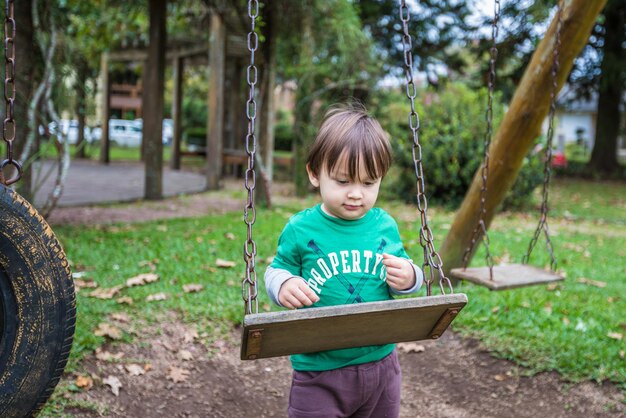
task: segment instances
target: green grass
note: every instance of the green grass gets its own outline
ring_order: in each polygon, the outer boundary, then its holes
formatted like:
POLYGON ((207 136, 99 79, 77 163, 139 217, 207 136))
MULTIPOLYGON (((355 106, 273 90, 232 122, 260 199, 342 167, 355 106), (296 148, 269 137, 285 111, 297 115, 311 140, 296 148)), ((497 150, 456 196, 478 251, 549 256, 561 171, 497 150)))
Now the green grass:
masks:
MULTIPOLYGON (((626 227, 624 205, 626 185, 614 183, 591 183, 561 180, 555 183, 552 195, 555 216, 549 220, 560 270, 567 274, 567 280, 553 289, 542 286, 495 292, 466 283, 455 289, 468 294, 470 303, 454 323, 454 330, 479 339, 485 348, 527 367, 530 373, 546 370, 555 370, 568 380, 610 380, 625 387, 626 381, 625 339, 610 338, 609 333, 626 334, 626 282, 626 227), (606 282, 604 289, 577 282, 578 277, 606 282)), ((242 320, 243 308, 240 283, 244 267, 242 252, 245 229, 240 212, 216 216, 97 227, 59 227, 55 229, 76 271, 83 271, 103 287, 123 285, 127 278, 150 271, 149 264, 153 264, 161 279, 157 283, 122 290, 122 295, 135 299, 133 306, 120 305, 114 300, 101 300, 87 297, 88 289, 81 290, 77 297, 78 321, 70 368, 74 367, 80 358, 104 342, 103 337, 94 336, 93 331, 110 313, 123 310, 135 317, 149 321, 164 312, 175 311, 187 322, 195 324, 210 335, 219 335, 242 320), (198 293, 183 293, 182 286, 187 283, 202 283, 205 289, 198 293), (167 301, 145 302, 145 296, 163 291, 170 296, 167 301), (214 267, 218 258, 237 262, 236 268, 225 269, 214 267), (229 232, 235 235, 234 240, 224 235, 229 232)), ((259 304, 262 310, 270 308, 262 283, 266 257, 273 256, 278 235, 290 215, 316 201, 312 197, 302 201, 294 200, 269 210, 260 208, 254 230, 258 251, 259 304)), ((492 252, 496 257, 519 261, 526 248, 538 218, 534 216, 506 213, 497 218, 490 233, 492 252)), ((419 221, 414 208, 395 202, 383 203, 397 218, 410 253, 416 260, 420 251, 417 238, 419 221)), ((435 207, 429 213, 438 246, 452 221, 453 213, 435 207)), ((549 261, 540 243, 530 262, 542 267, 549 261)), ((482 248, 474 259, 475 266, 482 264, 482 248)))

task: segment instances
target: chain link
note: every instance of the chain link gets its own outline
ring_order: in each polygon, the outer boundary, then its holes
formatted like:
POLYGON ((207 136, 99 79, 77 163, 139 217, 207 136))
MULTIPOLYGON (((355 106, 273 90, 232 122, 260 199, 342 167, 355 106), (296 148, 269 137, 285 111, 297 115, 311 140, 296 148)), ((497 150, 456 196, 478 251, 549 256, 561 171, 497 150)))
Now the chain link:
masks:
POLYGON ((428 296, 432 295, 432 284, 435 279, 435 272, 439 274, 439 286, 442 294, 446 294, 444 286, 447 286, 452 294, 453 292, 452 284, 443 271, 443 263, 434 246, 432 232, 428 223, 427 211, 428 204, 425 192, 425 180, 422 163, 422 149, 419 139, 419 132, 420 124, 419 117, 415 109, 415 99, 417 95, 417 89, 414 83, 413 70, 412 39, 409 30, 410 13, 405 0, 401 0, 399 12, 403 28, 402 39, 404 58, 406 81, 406 93, 409 100, 411 109, 408 118, 409 125, 412 135, 412 153, 416 178, 417 204, 421 222, 420 237, 420 243, 424 251, 424 257, 423 270, 428 296))
POLYGON ((558 82, 557 77, 559 69, 559 57, 561 46, 562 10, 563 7, 560 1, 557 4, 557 23, 554 48, 552 54, 551 79, 552 83, 550 97, 549 123, 548 127, 544 166, 544 180, 542 194, 541 215, 537 227, 528 247, 527 252, 523 258, 523 263, 527 264, 538 239, 542 232, 544 233, 547 248, 550 258, 550 267, 553 272, 557 270, 557 262, 554 253, 548 226, 548 211, 549 213, 548 198, 549 188, 551 177, 552 149, 554 130, 554 121, 556 110, 556 103, 558 91, 558 82))
POLYGON ((490 157, 489 150, 493 133, 493 100, 496 78, 496 62, 498 54, 497 44, 498 28, 498 24, 500 16, 500 0, 495 0, 494 7, 494 18, 492 24, 492 45, 490 49, 490 59, 488 85, 488 103, 485 115, 486 123, 486 128, 483 145, 484 153, 484 159, 481 171, 482 180, 480 198, 480 213, 478 222, 473 230, 470 244, 465 250, 463 257, 463 268, 467 268, 470 258, 471 253, 475 247, 478 238, 481 237, 486 251, 485 258, 489 268, 490 280, 493 280, 493 266, 494 264, 490 249, 490 243, 485 220, 486 216, 487 181, 488 177, 490 157))
POLYGON ((250 63, 247 69, 247 81, 249 88, 249 95, 246 105, 246 114, 248 122, 248 132, 245 138, 245 146, 248 157, 248 164, 244 179, 244 185, 248 193, 243 218, 247 228, 247 238, 244 244, 243 254, 246 265, 245 275, 242 281, 242 297, 245 304, 245 314, 258 313, 258 299, 257 274, 255 266, 255 260, 257 251, 256 244, 253 238, 253 225, 256 220, 256 210, 254 204, 254 192, 256 184, 256 174, 254 166, 257 141, 255 135, 256 108, 255 93, 255 88, 257 81, 257 69, 255 65, 255 53, 258 47, 258 36, 255 30, 255 26, 259 11, 259 5, 257 0, 248 0, 248 15, 251 21, 251 28, 247 38, 247 44, 250 55, 250 63))
POLYGON ((14 117, 14 106, 16 94, 15 81, 15 47, 16 25, 14 17, 14 0, 5 0, 5 22, 4 26, 5 70, 4 90, 5 106, 5 117, 3 124, 2 138, 6 144, 6 158, 0 162, 0 183, 8 186, 17 182, 22 177, 22 169, 21 165, 18 161, 13 159, 13 143, 16 133, 16 127, 14 117), (8 166, 13 166, 16 172, 13 178, 7 179, 4 178, 3 169, 8 166))

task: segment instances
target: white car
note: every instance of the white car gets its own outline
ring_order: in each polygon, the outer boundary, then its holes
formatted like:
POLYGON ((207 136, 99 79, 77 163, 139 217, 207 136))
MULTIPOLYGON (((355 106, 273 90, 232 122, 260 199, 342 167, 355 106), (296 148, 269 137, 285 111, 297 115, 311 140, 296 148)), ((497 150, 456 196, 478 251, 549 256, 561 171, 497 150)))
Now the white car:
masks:
MULTIPOLYGON (((109 139, 122 146, 137 147, 141 144, 142 136, 142 130, 143 124, 142 119, 129 120, 115 119, 109 119, 109 139)), ((163 119, 163 144, 169 145, 172 141, 173 133, 173 121, 170 119, 163 119)), ((102 132, 100 127, 97 127, 92 130, 92 135, 95 140, 100 140, 102 132)))
MULTIPOLYGON (((59 121, 60 128, 61 127, 60 131, 65 137, 69 144, 76 144, 78 140, 78 133, 79 125, 77 120, 67 120, 63 119, 59 121)), ((85 124, 84 131, 84 139, 89 143, 93 142, 94 138, 90 129, 85 124)), ((48 124, 48 128, 50 135, 56 135, 58 131, 57 130, 57 122, 52 122, 48 124)), ((40 127, 40 133, 42 133, 43 129, 40 127)))

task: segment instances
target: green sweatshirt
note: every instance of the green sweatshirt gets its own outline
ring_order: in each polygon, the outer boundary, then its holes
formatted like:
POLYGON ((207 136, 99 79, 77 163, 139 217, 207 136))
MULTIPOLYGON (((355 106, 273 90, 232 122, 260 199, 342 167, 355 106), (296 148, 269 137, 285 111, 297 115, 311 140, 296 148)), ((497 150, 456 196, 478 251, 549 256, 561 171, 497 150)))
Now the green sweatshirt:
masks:
MULTIPOLYGON (((317 205, 293 216, 286 225, 279 239, 277 253, 269 269, 287 270, 291 276, 301 276, 321 299, 311 307, 330 306, 392 299, 386 280, 386 270, 382 262, 382 254, 386 253, 409 259, 403 247, 395 220, 382 209, 374 208, 359 220, 345 220, 329 216, 317 205)), ((360 347, 294 355, 290 357, 293 368, 300 371, 324 371, 379 360, 393 351, 394 343, 385 345, 360 347)), ((422 282, 420 273, 414 287, 408 291, 394 292, 403 294, 416 291, 422 282)), ((267 288, 275 302, 278 297, 267 288)))

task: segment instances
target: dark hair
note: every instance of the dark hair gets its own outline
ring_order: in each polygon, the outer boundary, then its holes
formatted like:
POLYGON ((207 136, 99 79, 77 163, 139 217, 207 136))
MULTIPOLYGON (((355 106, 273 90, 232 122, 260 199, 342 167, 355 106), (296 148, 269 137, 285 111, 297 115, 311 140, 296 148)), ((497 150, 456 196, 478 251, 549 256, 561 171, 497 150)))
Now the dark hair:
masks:
POLYGON ((346 107, 335 107, 327 112, 309 152, 307 163, 310 171, 318 177, 323 168, 330 174, 340 159, 346 158, 347 164, 348 176, 351 181, 363 180, 359 176, 359 169, 362 159, 367 175, 370 179, 380 178, 385 176, 391 164, 391 149, 388 136, 376 119, 368 115, 364 108, 346 107))

